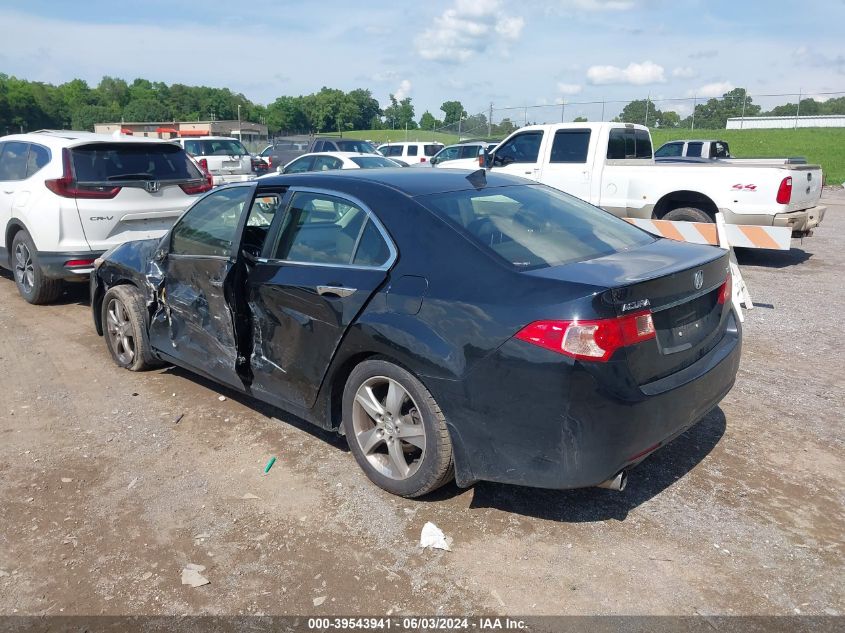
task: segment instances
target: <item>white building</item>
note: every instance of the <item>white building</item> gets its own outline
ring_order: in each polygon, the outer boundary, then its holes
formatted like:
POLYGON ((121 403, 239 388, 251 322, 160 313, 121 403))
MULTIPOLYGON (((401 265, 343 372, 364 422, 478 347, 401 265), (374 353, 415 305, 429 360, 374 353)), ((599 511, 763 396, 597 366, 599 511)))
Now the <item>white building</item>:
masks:
POLYGON ((726 125, 726 129, 760 129, 783 128, 794 128, 799 127, 803 128, 832 127, 840 128, 845 127, 845 115, 812 115, 810 116, 773 116, 739 117, 729 118, 726 125))

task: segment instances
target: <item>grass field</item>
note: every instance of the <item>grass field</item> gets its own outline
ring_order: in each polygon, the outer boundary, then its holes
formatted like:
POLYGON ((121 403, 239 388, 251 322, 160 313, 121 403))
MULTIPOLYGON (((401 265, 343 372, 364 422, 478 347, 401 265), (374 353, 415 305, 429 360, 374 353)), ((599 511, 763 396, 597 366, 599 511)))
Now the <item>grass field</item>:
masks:
POLYGON ((825 183, 840 185, 845 181, 845 128, 804 128, 800 129, 735 130, 651 130, 655 148, 668 141, 679 139, 720 139, 728 142, 732 155, 741 158, 805 156, 811 164, 820 164, 824 171, 825 183))
MULTIPOLYGON (((804 128, 800 129, 737 130, 682 130, 651 129, 655 148, 670 140, 696 138, 713 138, 728 141, 733 155, 740 158, 805 156, 810 163, 823 165, 826 184, 841 185, 845 180, 845 128, 804 128)), ((391 141, 428 141, 435 140, 448 145, 458 141, 457 135, 428 132, 420 130, 409 130, 406 137, 404 130, 359 130, 345 133, 349 137, 367 139, 380 143, 391 141)))

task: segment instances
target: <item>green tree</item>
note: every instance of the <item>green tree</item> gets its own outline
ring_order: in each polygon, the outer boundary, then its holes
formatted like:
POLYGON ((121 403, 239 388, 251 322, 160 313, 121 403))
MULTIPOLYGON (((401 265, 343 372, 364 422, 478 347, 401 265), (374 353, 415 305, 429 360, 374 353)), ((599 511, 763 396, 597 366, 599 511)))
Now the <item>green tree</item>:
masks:
POLYGON ((462 119, 467 117, 467 113, 460 101, 455 100, 451 101, 447 101, 441 104, 440 109, 444 114, 443 124, 446 126, 456 123, 462 119))
POLYGON ((588 122, 588 120, 586 117, 582 116, 578 116, 573 119, 573 122, 579 122, 577 123, 584 122, 588 122))
POLYGON ((399 129, 417 129, 417 124, 414 118, 414 109, 411 98, 407 97, 398 102, 394 94, 389 95, 391 105, 384 110, 385 119, 389 122, 392 128, 399 129))
POLYGON ((425 111, 421 117, 419 121, 419 128, 426 130, 433 130, 442 125, 442 122, 438 121, 429 111, 425 111))
MULTIPOLYGON (((747 97, 745 88, 736 88, 723 95, 721 99, 711 98, 705 103, 696 105, 694 112, 694 119, 695 127, 703 129, 724 129, 728 118, 742 116, 744 107, 744 115, 748 117, 760 115, 761 107, 753 103, 751 97, 747 97)), ((692 122, 692 116, 684 120, 684 127, 690 126, 692 122)))

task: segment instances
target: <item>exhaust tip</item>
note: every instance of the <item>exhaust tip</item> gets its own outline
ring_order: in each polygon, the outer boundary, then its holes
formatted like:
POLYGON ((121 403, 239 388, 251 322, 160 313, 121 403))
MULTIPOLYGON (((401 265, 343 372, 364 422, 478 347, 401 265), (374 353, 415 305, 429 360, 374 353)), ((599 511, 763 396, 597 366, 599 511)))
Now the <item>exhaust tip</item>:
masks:
POLYGON ((625 490, 627 483, 627 471, 623 470, 618 473, 613 477, 597 485, 596 487, 614 490, 620 492, 625 490))

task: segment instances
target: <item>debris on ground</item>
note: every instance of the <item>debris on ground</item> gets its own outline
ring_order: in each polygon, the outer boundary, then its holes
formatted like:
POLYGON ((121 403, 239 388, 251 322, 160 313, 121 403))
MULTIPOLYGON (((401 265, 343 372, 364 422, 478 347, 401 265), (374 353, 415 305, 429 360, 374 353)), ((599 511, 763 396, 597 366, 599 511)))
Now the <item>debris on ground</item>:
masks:
POLYGON ((256 495, 252 493, 245 493, 241 498, 241 499, 246 500, 256 500, 260 498, 256 495))
POLYGON ((210 581, 205 577, 201 575, 201 572, 205 571, 206 567, 205 566, 192 563, 188 563, 182 571, 181 580, 182 584, 196 588, 210 583, 210 581))
POLYGON ((137 477, 135 477, 128 485, 127 489, 132 490, 130 489, 134 488, 137 483, 139 478, 137 477))
POLYGON ((74 480, 71 478, 64 477, 60 479, 62 483, 70 483, 74 480))
POLYGON ((181 414, 174 420, 174 424, 178 424, 184 417, 185 414, 181 414))
POLYGON ((322 605, 325 601, 326 600, 326 596, 321 596, 313 599, 313 604, 314 606, 318 606, 322 605))
POLYGON ((451 551, 451 545, 452 539, 445 536, 445 535, 433 522, 426 522, 421 531, 420 542, 419 547, 424 548, 441 549, 447 551, 451 551))
POLYGON ((226 400, 226 397, 222 395, 218 397, 218 399, 221 403, 222 402, 226 400))
POLYGON ((271 457, 267 463, 264 469, 264 474, 267 474, 274 464, 276 460, 276 457, 271 457))

